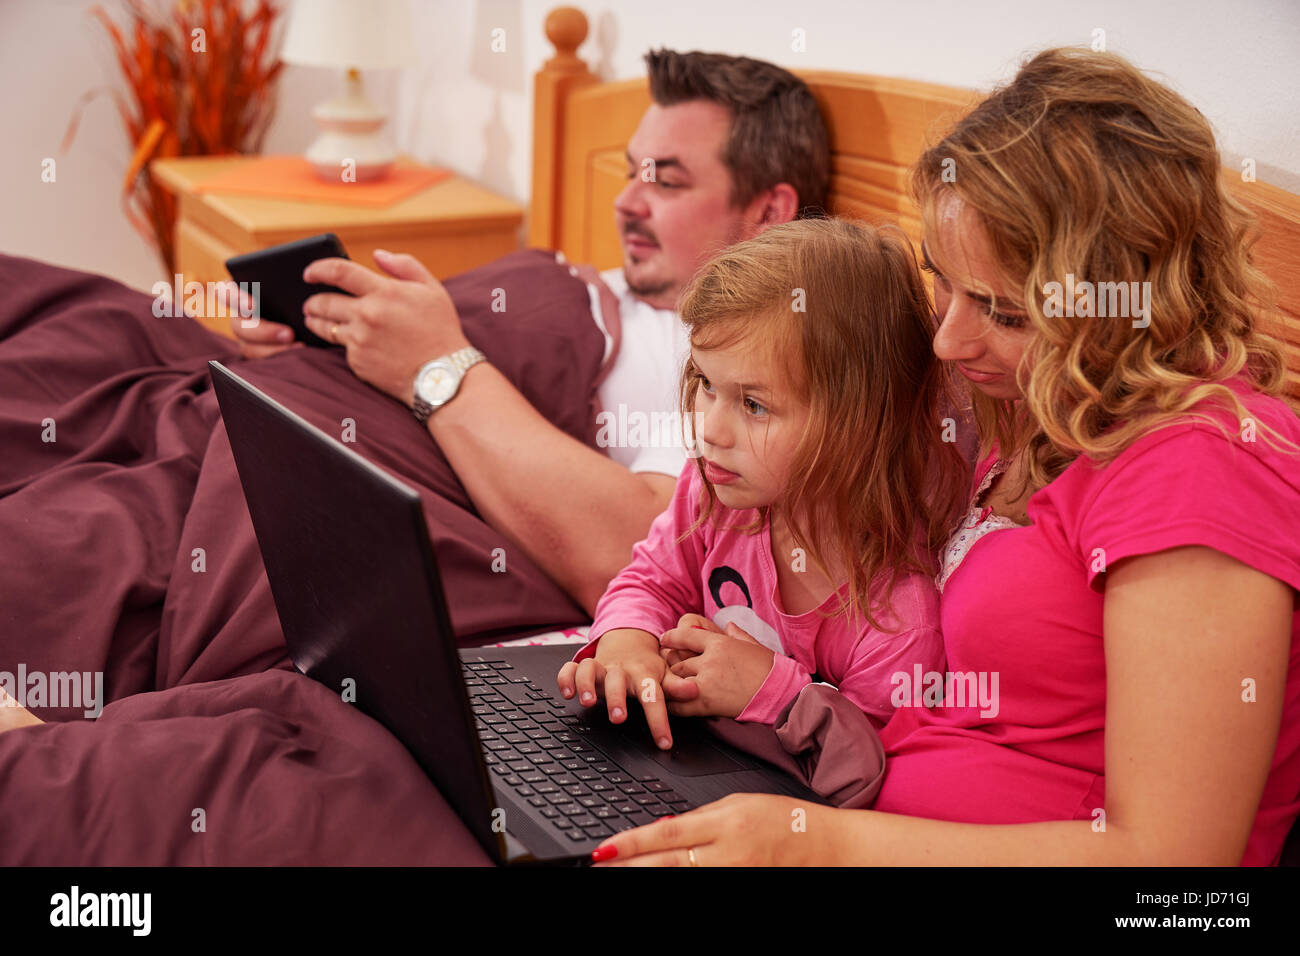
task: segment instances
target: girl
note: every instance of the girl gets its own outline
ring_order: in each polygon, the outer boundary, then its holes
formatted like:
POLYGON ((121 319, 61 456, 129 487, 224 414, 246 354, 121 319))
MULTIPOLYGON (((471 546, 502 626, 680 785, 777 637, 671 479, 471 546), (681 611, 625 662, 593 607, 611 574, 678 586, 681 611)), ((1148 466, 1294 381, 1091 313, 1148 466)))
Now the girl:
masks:
POLYGON ((679 477, 673 500, 597 605, 590 642, 557 676, 562 694, 592 705, 602 693, 612 722, 626 720, 626 693, 637 694, 659 747, 672 746, 667 715, 715 715, 773 724, 806 684, 819 679, 831 682, 879 727, 890 719, 898 676, 937 671, 944 663, 931 555, 942 541, 964 486, 964 462, 935 416, 946 385, 930 349, 934 319, 907 239, 846 221, 804 220, 771 227, 758 237, 730 248, 706 265, 683 293, 680 312, 690 330, 691 352, 682 376, 682 407, 693 455, 679 477))

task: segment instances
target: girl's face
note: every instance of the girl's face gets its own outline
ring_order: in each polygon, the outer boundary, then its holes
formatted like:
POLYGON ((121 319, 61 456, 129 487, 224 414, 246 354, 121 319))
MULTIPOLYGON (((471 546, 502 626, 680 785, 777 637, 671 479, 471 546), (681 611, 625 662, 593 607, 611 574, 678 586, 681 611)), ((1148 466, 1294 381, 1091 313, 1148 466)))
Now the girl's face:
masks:
POLYGON ((1030 322, 1017 295, 1001 287, 983 234, 960 199, 949 196, 941 201, 935 234, 927 237, 921 248, 927 271, 932 272, 935 304, 940 323, 932 345, 938 359, 955 363, 959 371, 971 381, 973 386, 991 398, 1016 400, 1023 396, 1016 382, 1015 372, 1030 337, 1030 322), (945 263, 950 271, 946 274, 935 266, 932 256, 945 263), (992 309, 990 292, 997 298, 997 312, 992 309))
POLYGON ((703 378, 696 387, 694 432, 706 474, 722 504, 736 510, 771 505, 784 493, 793 457, 808 417, 808 406, 796 397, 783 367, 751 349, 742 341, 726 348, 704 349, 692 346, 692 357, 703 378))

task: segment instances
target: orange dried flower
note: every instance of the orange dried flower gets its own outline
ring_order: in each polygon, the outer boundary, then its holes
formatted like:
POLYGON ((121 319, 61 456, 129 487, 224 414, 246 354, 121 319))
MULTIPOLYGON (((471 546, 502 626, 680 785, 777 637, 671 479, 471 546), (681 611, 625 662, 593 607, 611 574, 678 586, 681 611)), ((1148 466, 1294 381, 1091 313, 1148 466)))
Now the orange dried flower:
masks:
MULTIPOLYGON (((276 82, 283 65, 271 47, 271 36, 282 12, 268 0, 176 0, 170 3, 121 0, 129 19, 122 28, 97 4, 88 14, 105 26, 128 92, 110 89, 133 150, 123 183, 122 209, 135 228, 157 248, 168 273, 175 272, 173 233, 176 212, 174 197, 155 183, 147 165, 156 157, 259 153, 274 111, 276 82)), ((64 139, 63 150, 71 144, 81 113, 89 101, 105 90, 101 88, 87 92, 78 103, 64 139)))

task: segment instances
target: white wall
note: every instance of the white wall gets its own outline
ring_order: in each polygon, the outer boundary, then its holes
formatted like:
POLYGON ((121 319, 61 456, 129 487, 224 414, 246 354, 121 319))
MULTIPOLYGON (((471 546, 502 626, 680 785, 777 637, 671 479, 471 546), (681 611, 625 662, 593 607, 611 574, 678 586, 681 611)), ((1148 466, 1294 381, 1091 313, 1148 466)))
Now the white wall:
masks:
MULTIPOLYGON (((1010 77, 1025 54, 1054 45, 1089 45, 1096 27, 1104 30, 1107 49, 1123 54, 1181 92, 1207 116, 1218 132, 1225 162, 1254 157, 1259 178, 1300 192, 1300 0, 1244 0, 1230 5, 1217 0, 1008 0, 801 0, 619 0, 581 3, 592 29, 579 54, 606 79, 627 79, 643 73, 642 53, 653 47, 710 50, 764 58, 787 67, 868 72, 985 90, 1010 77), (792 30, 803 29, 807 52, 792 52, 792 30)), ((511 134, 510 176, 489 184, 516 197, 526 197, 529 186, 531 111, 529 98, 516 96, 518 47, 510 47, 511 65, 500 69, 511 85, 468 72, 471 59, 482 64, 492 25, 506 27, 509 36, 523 23, 522 57, 529 78, 552 52, 539 26, 556 3, 541 0, 481 0, 476 4, 427 3, 426 18, 457 34, 458 45, 438 42, 436 76, 406 79, 402 87, 405 130, 421 130, 404 141, 416 151, 473 173, 483 167, 482 109, 499 97, 511 134), (465 119, 453 144, 434 127, 458 112, 465 119), (416 91, 438 107, 416 106, 411 95, 416 91), (429 92, 431 82, 444 93, 429 92), (422 121, 436 115, 437 125, 422 121)))
MULTIPOLYGON (((957 0, 802 0, 631 0, 582 3, 592 30, 580 53, 606 80, 639 76, 646 48, 713 49, 765 58, 786 66, 870 72, 983 89, 1009 77, 1024 54, 1051 45, 1089 43, 1095 28, 1105 29, 1107 46, 1160 76, 1198 106, 1216 127, 1227 164, 1253 157, 1260 178, 1300 193, 1300 0, 1182 0, 1003 0, 979 4, 957 0), (792 52, 790 39, 796 27, 806 32, 806 53, 792 52)), ((57 149, 78 96, 95 86, 120 84, 108 40, 86 14, 94 0, 0 0, 0 100, 5 127, 0 153, 0 250, 112 275, 143 289, 161 277, 162 267, 119 212, 120 182, 130 153, 115 110, 107 97, 87 109, 72 149, 62 157, 57 149), (49 155, 58 159, 58 183, 40 183, 40 162, 49 155)), ((530 185, 532 75, 552 53, 541 27, 555 0, 411 0, 422 64, 398 73, 367 73, 370 95, 393 110, 392 131, 400 146, 425 161, 445 165, 525 203, 530 185), (493 54, 488 45, 497 26, 505 30, 506 53, 493 54)), ((313 136, 308 109, 335 89, 330 72, 287 66, 282 78, 279 109, 266 143, 267 152, 298 152, 313 136)))
MULTIPOLYGON (((132 150, 111 96, 100 95, 85 108, 71 147, 63 154, 59 148, 81 95, 102 86, 125 92, 109 36, 87 13, 99 0, 0 0, 0 113, 5 127, 0 135, 0 251, 109 275, 144 290, 165 276, 159 256, 129 224, 121 208, 122 182, 132 150), (56 182, 41 182, 42 161, 49 156, 56 161, 56 182)), ((286 67, 280 87, 279 111, 264 145, 269 152, 297 152, 304 148, 313 125, 306 111, 323 96, 321 71, 286 67)), ((102 4, 119 24, 125 21, 119 0, 102 0, 102 4)), ((145 0, 156 7, 165 0, 145 0)))

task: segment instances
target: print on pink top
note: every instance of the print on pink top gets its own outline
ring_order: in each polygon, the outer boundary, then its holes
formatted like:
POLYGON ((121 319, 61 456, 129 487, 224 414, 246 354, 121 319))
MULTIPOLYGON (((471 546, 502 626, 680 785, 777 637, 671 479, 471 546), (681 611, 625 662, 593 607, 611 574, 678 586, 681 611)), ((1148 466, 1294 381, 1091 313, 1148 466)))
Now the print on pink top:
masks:
POLYGON ((899 672, 911 674, 917 664, 925 671, 941 670, 944 662, 943 642, 938 627, 938 596, 931 577, 917 573, 901 578, 892 592, 892 612, 873 595, 873 610, 883 629, 872 629, 861 616, 832 615, 846 586, 827 598, 820 607, 796 616, 784 612, 767 523, 756 534, 738 530, 757 519, 755 510, 733 511, 718 504, 710 521, 683 538, 699 516, 703 482, 696 462, 690 460, 682 470, 669 508, 655 520, 646 539, 635 546, 632 561, 612 582, 597 606, 589 642, 573 660, 592 656, 602 634, 614 628, 637 628, 660 638, 686 613, 702 614, 723 629, 731 620, 775 653, 771 672, 737 719, 771 724, 805 685, 818 680, 833 684, 881 727, 893 716, 891 677, 899 672))

